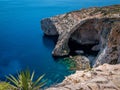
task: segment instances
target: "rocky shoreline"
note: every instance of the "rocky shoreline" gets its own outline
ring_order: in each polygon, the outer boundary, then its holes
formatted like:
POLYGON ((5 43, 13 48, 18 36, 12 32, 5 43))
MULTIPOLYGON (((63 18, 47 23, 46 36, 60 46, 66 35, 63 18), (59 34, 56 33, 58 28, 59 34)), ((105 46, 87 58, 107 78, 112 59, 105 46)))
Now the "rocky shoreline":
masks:
POLYGON ((115 64, 120 62, 120 42, 120 28, 119 30, 120 22, 120 5, 114 5, 112 6, 100 7, 96 7, 85 9, 80 10, 71 12, 61 15, 56 16, 49 18, 44 19, 41 21, 41 25, 42 29, 46 35, 59 35, 57 43, 52 53, 54 57, 55 56, 64 56, 69 54, 70 50, 68 43, 70 39, 71 38, 77 42, 83 45, 90 44, 97 44, 91 49, 94 51, 99 50, 99 54, 97 56, 96 61, 97 61, 95 65, 93 66, 97 66, 100 65, 104 63, 110 63, 115 64))
POLYGON ((64 79, 66 80, 63 80, 63 82, 53 87, 48 88, 47 90, 120 90, 120 64, 114 65, 113 65, 106 64, 102 65, 96 68, 90 69, 92 70, 76 71, 76 73, 69 76, 64 79))
MULTIPOLYGON (((98 55, 94 57, 96 62, 95 62, 93 66, 94 68, 90 70, 87 69, 91 68, 83 68, 86 69, 85 71, 76 71, 76 73, 72 75, 67 77, 63 82, 56 86, 52 88, 47 89, 50 90, 103 90, 120 90, 120 71, 119 73, 120 67, 120 5, 113 5, 111 6, 99 7, 95 7, 84 9, 79 10, 77 11, 73 11, 65 14, 54 16, 55 17, 46 18, 41 21, 41 25, 42 29, 46 35, 52 35, 50 36, 59 35, 58 40, 56 45, 52 53, 53 56, 67 56, 70 54, 71 50, 69 43, 71 39, 72 40, 79 44, 81 47, 81 45, 85 48, 91 46, 90 51, 98 51, 98 55), (115 65, 108 65, 110 64, 117 64, 115 65), (109 64, 104 64, 107 63, 109 64)), ((76 58, 74 58, 74 62, 75 60, 80 68, 87 65, 89 66, 87 61, 88 58, 81 56, 84 52, 84 50, 78 50, 74 51, 78 54, 81 54, 76 58), (84 57, 84 59, 81 58, 84 57), (83 65, 81 64, 84 63, 83 65)), ((69 58, 73 57, 75 56, 69 56, 71 57, 69 58)))

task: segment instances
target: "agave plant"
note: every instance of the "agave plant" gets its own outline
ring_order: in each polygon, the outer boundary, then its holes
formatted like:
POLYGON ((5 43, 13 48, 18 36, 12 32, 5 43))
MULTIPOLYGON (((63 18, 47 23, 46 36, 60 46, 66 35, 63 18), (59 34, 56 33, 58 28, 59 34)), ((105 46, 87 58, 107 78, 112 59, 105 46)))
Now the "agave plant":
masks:
POLYGON ((38 90, 39 89, 46 84, 46 80, 41 82, 40 82, 43 78, 45 75, 40 76, 39 78, 34 81, 33 78, 34 80, 34 76, 35 72, 31 72, 33 73, 31 75, 29 70, 25 70, 27 71, 22 71, 19 73, 18 73, 17 77, 14 76, 10 74, 10 75, 6 77, 12 84, 13 82, 13 84, 17 89, 22 90, 38 90))
POLYGON ((15 87, 10 84, 9 83, 0 81, 0 90, 17 90, 15 87))

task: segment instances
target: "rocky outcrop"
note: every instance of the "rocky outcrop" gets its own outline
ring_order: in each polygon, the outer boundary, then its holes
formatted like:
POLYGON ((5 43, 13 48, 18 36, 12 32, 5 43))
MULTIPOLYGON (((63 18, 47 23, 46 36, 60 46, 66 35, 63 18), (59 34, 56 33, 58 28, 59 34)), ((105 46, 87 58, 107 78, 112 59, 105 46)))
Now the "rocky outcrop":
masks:
MULTIPOLYGON (((93 51, 99 51, 98 56, 97 54, 95 65, 94 63, 94 68, 90 69, 89 61, 86 57, 82 56, 72 57, 69 58, 76 62, 72 64, 78 65, 76 66, 78 67, 74 69, 79 70, 76 73, 65 78, 62 83, 59 84, 46 90, 120 90, 120 62, 120 5, 114 5, 112 6, 100 7, 96 7, 75 11, 60 15, 49 18, 44 19, 41 21, 41 25, 42 29, 46 35, 59 35, 58 40, 56 45, 52 53, 55 56, 64 56, 69 54, 70 53, 70 49, 68 44, 71 39, 75 41, 81 45, 92 45, 94 46, 90 49, 93 51), (82 69, 88 69, 84 71, 79 71, 82 69), (117 64, 115 65, 108 65, 110 64, 117 64), (110 63, 108 64, 103 64, 105 63, 110 63)), ((84 51, 80 50, 76 50, 75 53, 80 54, 80 55, 85 53, 84 51)))
POLYGON ((75 56, 70 59, 74 60, 76 62, 76 66, 75 70, 83 70, 91 68, 90 67, 90 63, 88 58, 84 56, 78 55, 79 56, 75 56))
POLYGON ((58 62, 66 66, 68 70, 73 70, 71 71, 79 70, 83 70, 91 68, 90 67, 90 62, 88 61, 90 61, 87 57, 79 55, 75 56, 73 56, 67 57, 62 60, 61 60, 58 62))
POLYGON ((90 70, 80 71, 76 71, 76 73, 65 78, 65 80, 61 83, 53 87, 46 89, 49 90, 120 90, 120 64, 116 65, 111 65, 106 64, 102 65, 96 68, 94 68, 90 70))
POLYGON ((64 56, 69 54, 70 50, 68 44, 70 38, 83 45, 88 44, 97 44, 91 49, 95 51, 101 50, 100 51, 96 59, 97 60, 95 65, 93 66, 97 66, 104 63, 109 63, 113 64, 118 63, 120 62, 120 46, 119 42, 120 30, 120 5, 114 5, 112 6, 100 7, 96 7, 85 9, 80 10, 71 12, 61 15, 55 16, 50 18, 44 19, 41 22, 41 27, 45 34, 50 35, 59 35, 59 37, 56 45, 52 53, 55 56, 64 56))

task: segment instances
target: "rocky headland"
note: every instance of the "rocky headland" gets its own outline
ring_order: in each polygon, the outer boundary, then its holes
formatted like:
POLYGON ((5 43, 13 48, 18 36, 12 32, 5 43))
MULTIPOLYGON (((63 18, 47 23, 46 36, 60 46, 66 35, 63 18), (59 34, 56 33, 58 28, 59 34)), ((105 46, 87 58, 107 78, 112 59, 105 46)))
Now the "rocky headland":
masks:
MULTIPOLYGON (((84 46, 88 46, 92 45, 91 50, 92 51, 98 51, 98 52, 97 56, 93 59, 95 59, 95 62, 93 66, 95 68, 91 69, 89 68, 84 71, 80 71, 80 67, 76 73, 70 76, 66 77, 66 78, 63 82, 52 88, 47 89, 50 90, 103 90, 120 90, 120 39, 120 5, 111 5, 113 6, 97 7, 93 7, 70 12, 65 14, 54 16, 55 17, 46 18, 41 21, 41 25, 42 29, 46 35, 59 35, 58 40, 56 45, 52 53, 53 56, 65 56, 69 55, 71 50, 69 44, 70 40, 74 41, 80 45, 84 46), (117 64, 115 65, 108 65, 110 64, 117 64), (104 63, 108 63, 109 64, 104 64, 104 63)), ((85 67, 89 66, 88 63, 88 58, 80 55, 85 52, 81 50, 78 50, 75 52, 81 54, 75 58, 74 58, 75 62, 76 60, 78 65, 83 67, 82 63, 85 62, 87 66, 85 67)), ((76 56, 72 56, 69 58, 74 57, 75 57, 76 56)))

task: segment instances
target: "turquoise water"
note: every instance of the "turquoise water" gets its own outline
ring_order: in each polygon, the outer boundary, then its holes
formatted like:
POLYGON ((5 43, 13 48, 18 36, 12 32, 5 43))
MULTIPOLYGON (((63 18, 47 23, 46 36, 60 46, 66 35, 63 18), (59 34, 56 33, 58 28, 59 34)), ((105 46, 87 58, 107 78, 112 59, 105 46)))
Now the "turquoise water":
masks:
POLYGON ((30 68, 31 71, 34 70, 36 71, 37 75, 41 75, 45 73, 48 80, 48 85, 54 84, 63 80, 65 75, 66 76, 68 75, 72 72, 66 68, 66 66, 61 64, 54 60, 52 56, 51 57, 51 53, 55 45, 54 41, 51 39, 47 37, 45 37, 40 27, 40 21, 41 19, 70 11, 77 10, 82 8, 86 8, 92 6, 102 6, 116 4, 120 4, 120 0, 0 0, 0 76, 1 80, 3 79, 5 75, 12 74, 16 74, 17 71, 23 70, 26 68, 30 68))

